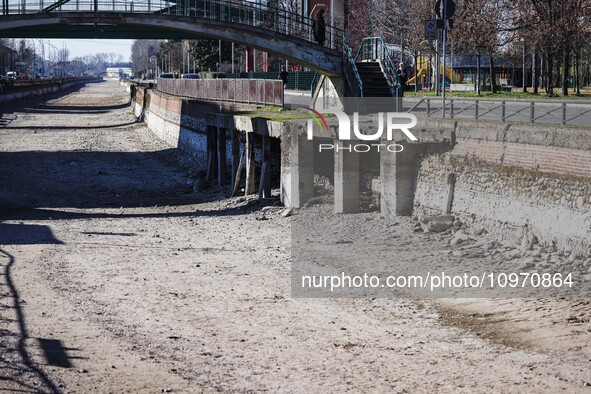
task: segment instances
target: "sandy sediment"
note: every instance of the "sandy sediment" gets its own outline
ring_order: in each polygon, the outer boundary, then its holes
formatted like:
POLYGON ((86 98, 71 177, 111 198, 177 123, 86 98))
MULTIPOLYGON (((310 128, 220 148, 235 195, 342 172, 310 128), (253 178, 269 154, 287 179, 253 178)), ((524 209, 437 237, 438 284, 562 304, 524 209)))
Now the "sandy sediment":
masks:
MULTIPOLYGON (((217 199, 218 194, 193 194, 192 177, 196 169, 189 159, 155 139, 122 105, 129 97, 116 82, 91 84, 69 95, 17 108, 2 117, 13 119, 0 130, 0 241, 1 287, 0 388, 11 391, 124 392, 280 391, 285 392, 586 392, 591 384, 589 363, 590 313, 589 300, 489 299, 415 300, 400 298, 292 298, 290 286, 290 261, 292 221, 332 214, 329 206, 307 207, 286 218, 277 208, 265 209, 251 198, 217 199)), ((414 233, 411 218, 386 224, 376 212, 350 218, 343 216, 331 218, 345 227, 348 220, 362 220, 381 230, 383 225, 400 246, 399 257, 408 261, 450 257, 458 247, 449 245, 452 234, 414 233)))

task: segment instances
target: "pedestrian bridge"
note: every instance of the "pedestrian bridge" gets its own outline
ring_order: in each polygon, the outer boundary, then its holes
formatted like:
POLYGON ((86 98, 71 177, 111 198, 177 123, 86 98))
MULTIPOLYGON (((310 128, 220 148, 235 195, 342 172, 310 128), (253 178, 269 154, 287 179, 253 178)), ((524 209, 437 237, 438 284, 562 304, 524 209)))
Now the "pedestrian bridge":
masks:
POLYGON ((56 0, 3 0, 0 12, 0 36, 7 38, 97 38, 120 39, 186 39, 209 38, 233 42, 264 51, 293 61, 329 77, 340 77, 342 73, 342 57, 343 31, 327 24, 325 46, 317 44, 313 39, 311 19, 282 9, 262 5, 247 1, 231 0, 163 0, 56 0))

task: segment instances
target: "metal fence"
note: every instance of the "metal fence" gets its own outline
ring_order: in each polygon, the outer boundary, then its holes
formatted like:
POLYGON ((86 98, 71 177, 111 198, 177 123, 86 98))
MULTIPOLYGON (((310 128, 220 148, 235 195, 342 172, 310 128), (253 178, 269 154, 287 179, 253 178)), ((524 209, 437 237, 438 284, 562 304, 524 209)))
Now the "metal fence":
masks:
POLYGON ((441 97, 432 98, 427 97, 415 99, 405 98, 405 104, 410 104, 409 112, 428 117, 463 118, 478 120, 493 120, 505 122, 521 122, 545 124, 574 125, 591 125, 591 103, 577 100, 562 101, 548 100, 514 100, 451 98, 446 98, 445 109, 441 97))
MULTIPOLYGON (((313 23, 312 18, 282 8, 249 1, 229 0, 74 0, 4 0, 0 6, 0 13, 6 15, 44 13, 48 16, 52 13, 67 12, 108 12, 142 14, 158 14, 193 17, 230 22, 260 28, 303 39, 310 42, 316 42, 312 31, 313 23)), ((325 46, 340 49, 342 45, 342 30, 326 22, 325 46)))
POLYGON ((283 82, 279 80, 243 79, 163 79, 159 78, 157 81, 157 90, 172 95, 195 99, 263 105, 283 106, 284 100, 283 82))
MULTIPOLYGON (((312 85, 314 78, 317 73, 312 71, 295 71, 289 73, 288 82, 287 86, 284 88, 287 90, 300 90, 309 91, 312 85)), ((234 79, 240 78, 245 79, 270 79, 274 80, 279 79, 279 72, 251 72, 247 73, 243 72, 244 73, 225 73, 219 77, 234 79)))
POLYGON ((58 85, 76 81, 85 82, 96 81, 97 79, 93 77, 69 77, 67 78, 37 79, 29 80, 19 80, 3 79, 0 83, 0 94, 7 94, 20 91, 35 89, 43 86, 58 85))

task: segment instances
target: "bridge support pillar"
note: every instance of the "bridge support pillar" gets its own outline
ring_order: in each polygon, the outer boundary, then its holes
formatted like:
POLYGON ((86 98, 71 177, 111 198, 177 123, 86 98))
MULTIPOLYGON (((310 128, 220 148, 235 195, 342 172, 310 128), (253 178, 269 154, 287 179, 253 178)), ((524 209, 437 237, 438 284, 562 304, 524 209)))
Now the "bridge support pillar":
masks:
POLYGON ((261 172, 260 176, 259 191, 259 198, 271 198, 271 170, 270 166, 271 158, 271 142, 269 136, 262 136, 262 152, 263 160, 261 172))
POLYGON ((289 207, 300 208, 314 196, 314 144, 306 138, 304 134, 294 134, 281 139, 281 200, 285 206, 289 207))
POLYGON ((399 142, 404 148, 402 152, 393 153, 383 149, 380 153, 380 170, 381 192, 381 213, 385 216, 411 216, 413 211, 415 188, 418 165, 418 159, 419 145, 403 142, 399 142))
POLYGON ((334 162, 334 204, 336 213, 354 213, 358 212, 360 207, 359 194, 359 154, 352 150, 352 146, 351 141, 335 141, 339 148, 335 147, 334 162))

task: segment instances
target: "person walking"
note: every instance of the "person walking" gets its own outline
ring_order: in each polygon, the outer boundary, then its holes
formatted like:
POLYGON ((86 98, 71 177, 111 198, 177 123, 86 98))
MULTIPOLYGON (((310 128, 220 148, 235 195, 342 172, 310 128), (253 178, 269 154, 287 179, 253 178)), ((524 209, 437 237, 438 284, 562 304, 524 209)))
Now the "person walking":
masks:
POLYGON ((280 72, 279 77, 283 82, 284 90, 287 86, 289 77, 289 73, 286 68, 285 65, 282 69, 281 74, 280 72))
POLYGON ((324 46, 325 41, 326 29, 326 25, 324 17, 325 11, 323 8, 318 13, 317 17, 312 26, 313 30, 314 38, 317 43, 324 46))

